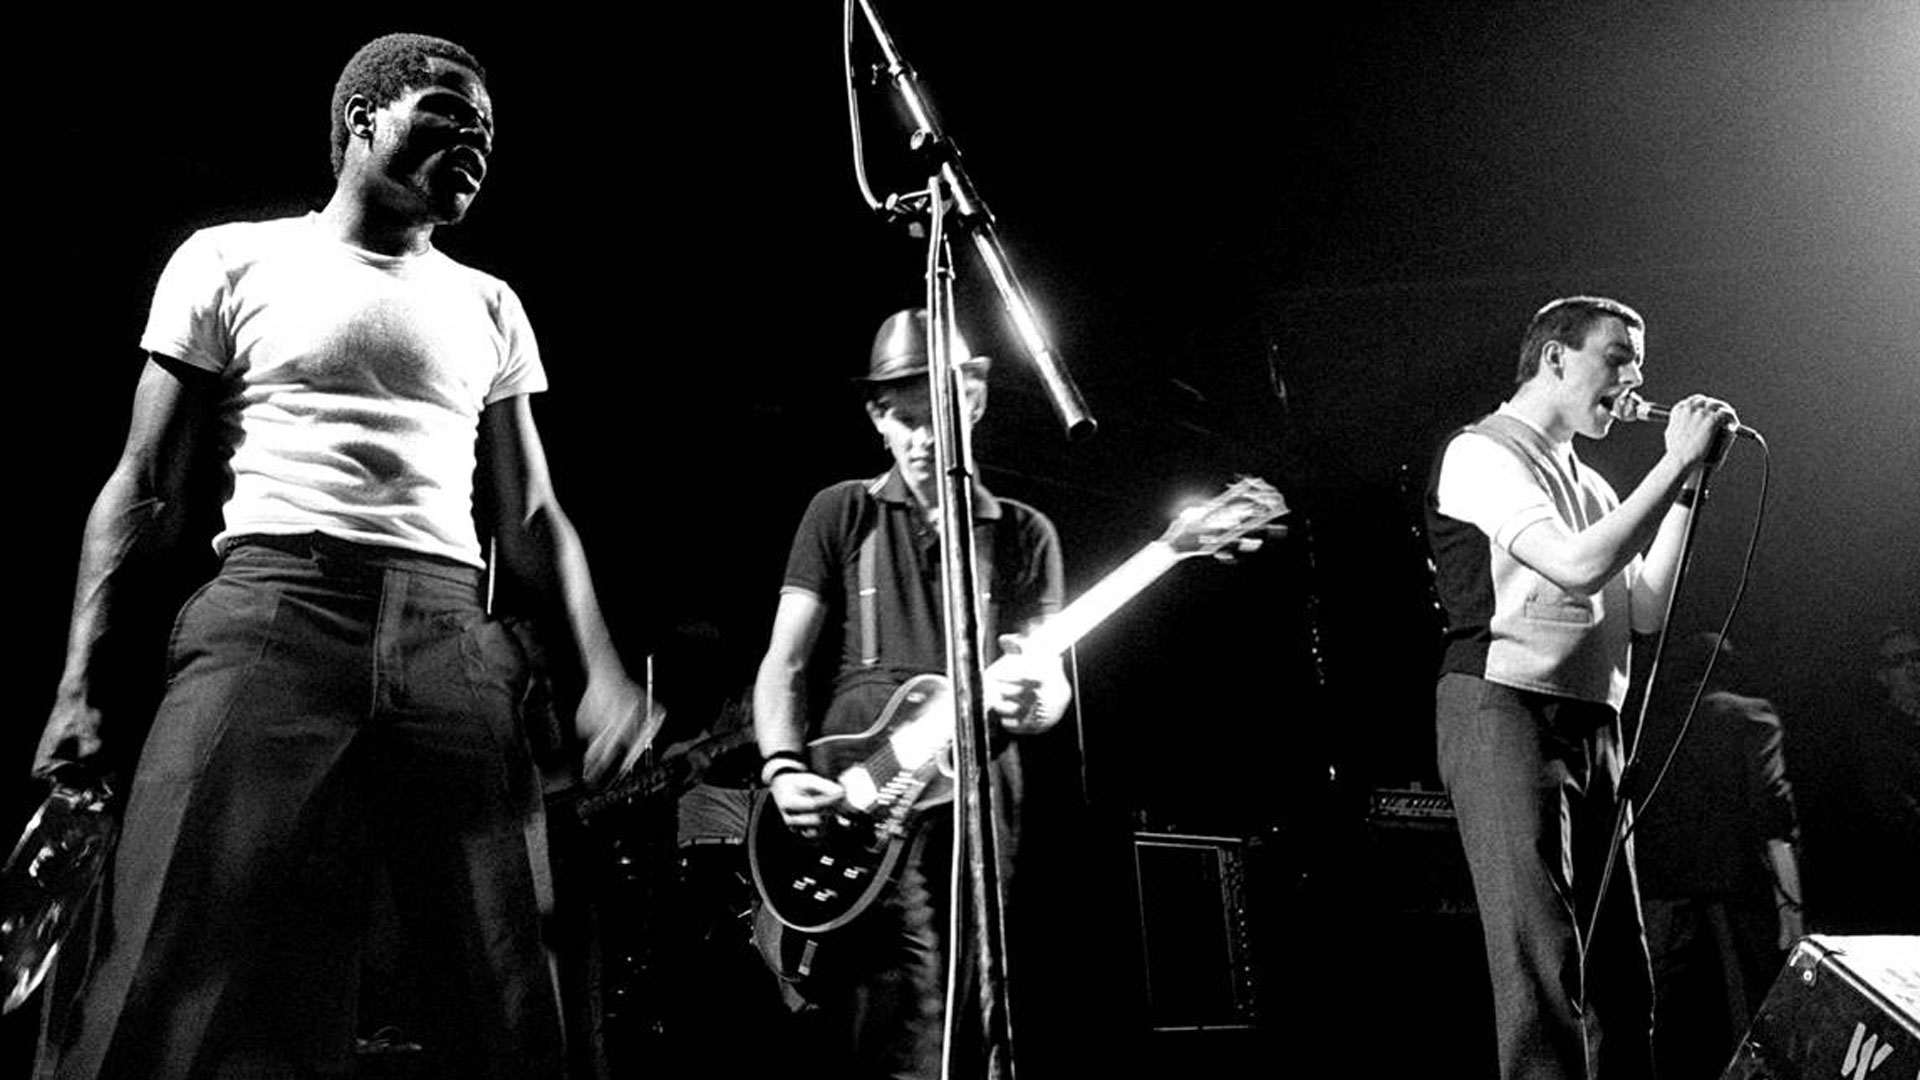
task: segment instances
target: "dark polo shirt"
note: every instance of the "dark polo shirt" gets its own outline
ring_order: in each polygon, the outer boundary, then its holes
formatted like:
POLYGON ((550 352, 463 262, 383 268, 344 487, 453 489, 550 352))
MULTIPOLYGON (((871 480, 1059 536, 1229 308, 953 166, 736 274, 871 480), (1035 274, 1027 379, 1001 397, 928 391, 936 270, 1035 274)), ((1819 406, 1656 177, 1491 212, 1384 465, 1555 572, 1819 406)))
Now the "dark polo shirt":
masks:
MULTIPOLYGON (((831 678, 830 685, 814 687, 833 699, 825 720, 812 734, 841 734, 865 730, 877 716, 894 687, 916 674, 946 671, 940 548, 936 526, 926 517, 896 469, 877 479, 836 483, 814 497, 795 535, 782 587, 814 594, 828 606, 828 618, 809 670, 831 678), (858 570, 862 542, 871 534, 877 538, 873 605, 877 663, 864 664, 858 570)), ((1017 500, 996 498, 976 482, 973 497, 976 578, 988 594, 982 613, 989 662, 997 653, 997 633, 1021 631, 1031 620, 1060 609, 1064 573, 1057 534, 1045 515, 1017 500)))

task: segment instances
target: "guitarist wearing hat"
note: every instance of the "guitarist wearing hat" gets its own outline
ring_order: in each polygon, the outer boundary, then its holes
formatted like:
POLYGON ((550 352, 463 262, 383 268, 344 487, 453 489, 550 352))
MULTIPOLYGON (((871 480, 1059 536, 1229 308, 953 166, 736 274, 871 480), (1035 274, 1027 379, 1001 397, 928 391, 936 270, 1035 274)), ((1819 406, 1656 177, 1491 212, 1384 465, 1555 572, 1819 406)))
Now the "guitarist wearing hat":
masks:
MULTIPOLYGON (((755 726, 770 804, 762 809, 801 837, 814 836, 851 793, 818 772, 808 740, 869 731, 904 682, 945 668, 936 474, 927 377, 926 312, 915 308, 890 315, 875 336, 864 384, 866 413, 891 455, 892 466, 877 478, 836 483, 815 495, 794 537, 767 652, 758 669, 754 695, 755 726)), ((843 926, 832 929, 831 966, 809 992, 822 1020, 823 1055, 845 1076, 939 1076, 947 961, 952 816, 950 803, 930 809, 907 836, 888 885, 843 926)), ((1017 501, 996 498, 975 482, 972 504, 983 639, 1000 647, 982 682, 983 707, 997 723, 994 768, 1002 881, 1013 856, 1021 786, 1016 736, 1044 731, 1058 721, 1071 695, 1058 655, 1024 656, 1014 635, 1061 607, 1063 575, 1058 535, 1045 515, 1017 501)), ((963 364, 968 424, 976 424, 985 407, 988 357, 976 357, 963 364)), ((971 355, 956 340, 954 356, 971 355)))

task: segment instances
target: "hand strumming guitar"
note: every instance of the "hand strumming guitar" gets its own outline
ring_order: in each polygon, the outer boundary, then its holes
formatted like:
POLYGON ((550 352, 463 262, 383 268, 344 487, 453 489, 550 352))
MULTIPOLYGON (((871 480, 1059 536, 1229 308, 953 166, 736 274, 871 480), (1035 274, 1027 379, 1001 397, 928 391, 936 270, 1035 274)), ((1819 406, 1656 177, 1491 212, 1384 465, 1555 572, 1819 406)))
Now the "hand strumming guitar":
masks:
POLYGON ((810 837, 817 834, 822 823, 824 811, 839 802, 845 794, 840 784, 816 774, 789 758, 773 758, 762 774, 772 773, 771 779, 766 781, 771 799, 779 810, 783 823, 801 835, 810 837), (775 766, 787 766, 776 771, 775 766))

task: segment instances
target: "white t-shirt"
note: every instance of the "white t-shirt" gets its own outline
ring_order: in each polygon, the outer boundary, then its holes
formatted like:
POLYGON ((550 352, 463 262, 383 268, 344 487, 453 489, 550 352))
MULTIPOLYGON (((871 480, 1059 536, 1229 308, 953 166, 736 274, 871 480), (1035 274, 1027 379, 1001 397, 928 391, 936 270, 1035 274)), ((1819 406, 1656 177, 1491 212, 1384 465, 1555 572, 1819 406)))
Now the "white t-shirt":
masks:
POLYGON ((312 216, 228 224, 198 231, 178 248, 160 278, 141 344, 145 350, 221 375, 229 386, 220 415, 231 452, 232 487, 216 549, 237 535, 319 533, 484 564, 472 517, 472 487, 479 414, 494 401, 546 389, 546 378, 530 325, 517 297, 505 283, 432 250, 418 256, 384 257, 332 239, 312 216))

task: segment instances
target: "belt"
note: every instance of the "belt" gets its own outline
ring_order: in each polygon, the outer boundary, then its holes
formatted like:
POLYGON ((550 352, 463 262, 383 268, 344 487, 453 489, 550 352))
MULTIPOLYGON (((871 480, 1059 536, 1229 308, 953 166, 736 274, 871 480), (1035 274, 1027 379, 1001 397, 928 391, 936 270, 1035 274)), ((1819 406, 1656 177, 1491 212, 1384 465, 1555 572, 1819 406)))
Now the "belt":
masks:
POLYGON ((226 556, 230 557, 245 548, 263 548, 301 558, 374 569, 394 569, 432 574, 464 581, 479 581, 485 570, 445 556, 396 547, 348 540, 316 532, 294 534, 243 534, 230 538, 226 545, 226 556))

